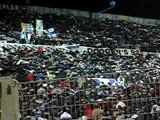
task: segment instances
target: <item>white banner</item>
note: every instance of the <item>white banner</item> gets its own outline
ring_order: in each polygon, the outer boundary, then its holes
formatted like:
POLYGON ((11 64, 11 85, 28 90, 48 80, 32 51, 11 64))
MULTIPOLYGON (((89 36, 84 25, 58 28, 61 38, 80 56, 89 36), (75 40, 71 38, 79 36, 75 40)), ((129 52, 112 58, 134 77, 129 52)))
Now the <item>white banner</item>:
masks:
POLYGON ((140 54, 140 50, 138 49, 127 49, 123 48, 125 49, 121 48, 116 48, 115 52, 117 55, 124 56, 134 56, 138 54, 140 54))
POLYGON ((0 46, 2 46, 6 47, 7 41, 2 40, 1 42, 0 40, 0 46))
MULTIPOLYGON (((112 54, 110 49, 108 48, 98 48, 88 47, 76 45, 77 44, 71 45, 65 45, 65 44, 62 46, 52 46, 40 45, 24 44, 11 43, 7 43, 4 41, 2 41, 3 43, 0 44, 0 46, 4 46, 4 45, 6 46, 15 47, 19 46, 24 47, 24 46, 29 47, 36 47, 51 48, 58 48, 63 49, 67 51, 74 51, 78 50, 80 53, 87 52, 85 53, 90 53, 94 54, 101 53, 105 55, 110 55, 112 54)), ((134 56, 141 53, 139 49, 130 49, 116 48, 115 52, 117 55, 124 56, 134 56)))
MULTIPOLYGON (((79 48, 79 52, 83 53, 81 52, 94 53, 100 53, 109 55, 112 54, 111 50, 108 48, 96 48, 90 47, 80 46, 79 48)), ((122 56, 134 56, 138 54, 140 54, 140 50, 138 49, 132 49, 120 48, 116 48, 115 51, 116 54, 122 56)))
POLYGON ((109 54, 111 54, 111 50, 108 48, 95 48, 91 47, 79 46, 79 52, 84 53, 82 52, 93 53, 91 54, 96 53, 109 54))
POLYGON ((37 18, 36 23, 36 33, 38 36, 42 36, 43 34, 43 20, 38 20, 37 18))
POLYGON ((0 40, 0 45, 5 44, 8 42, 4 40, 0 40))

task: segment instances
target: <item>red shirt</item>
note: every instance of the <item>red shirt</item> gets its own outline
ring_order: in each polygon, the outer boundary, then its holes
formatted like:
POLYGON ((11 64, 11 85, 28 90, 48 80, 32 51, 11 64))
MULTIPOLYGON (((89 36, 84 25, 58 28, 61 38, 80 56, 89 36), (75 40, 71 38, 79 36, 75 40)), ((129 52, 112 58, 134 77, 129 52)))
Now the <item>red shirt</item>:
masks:
POLYGON ((34 79, 33 75, 32 74, 28 74, 27 77, 28 82, 29 81, 33 81, 34 79))
POLYGON ((37 52, 39 52, 39 53, 43 51, 43 48, 39 48, 38 47, 37 52))
POLYGON ((85 115, 88 116, 92 116, 93 110, 94 109, 87 108, 85 111, 85 115))
POLYGON ((69 87, 71 86, 63 81, 61 81, 59 85, 61 87, 69 87))
POLYGON ((26 55, 27 55, 31 52, 28 50, 26 50, 22 52, 26 55))

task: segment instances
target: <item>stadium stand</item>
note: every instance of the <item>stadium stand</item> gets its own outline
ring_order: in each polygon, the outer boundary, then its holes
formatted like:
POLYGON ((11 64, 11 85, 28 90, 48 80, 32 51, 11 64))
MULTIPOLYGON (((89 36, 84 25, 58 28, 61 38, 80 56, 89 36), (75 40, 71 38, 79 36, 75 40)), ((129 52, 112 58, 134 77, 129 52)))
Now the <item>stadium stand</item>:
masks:
POLYGON ((122 21, 113 21, 106 19, 105 23, 99 19, 89 19, 81 17, 68 16, 49 14, 42 15, 35 13, 31 13, 28 11, 9 11, 7 10, 4 16, 0 21, 0 33, 1 41, 4 41, 8 43, 1 43, 1 47, 0 51, 1 55, 0 60, 1 60, 0 65, 1 76, 11 75, 15 79, 19 81, 21 85, 20 100, 20 115, 22 120, 59 120, 71 120, 75 119, 90 120, 159 120, 160 108, 159 98, 160 86, 159 80, 160 78, 160 57, 149 53, 145 55, 139 52, 159 52, 159 26, 148 26, 122 21), (50 37, 47 32, 42 36, 37 36, 33 30, 32 37, 28 42, 24 39, 20 38, 20 34, 22 34, 21 23, 32 23, 33 27, 36 28, 35 19, 39 19, 43 20, 44 26, 44 30, 48 30, 50 28, 54 28, 54 36, 50 37), (117 52, 118 48, 123 48, 124 55, 117 52), (129 49, 140 50, 138 51, 132 51, 129 56, 129 49), (34 44, 36 45, 29 45, 24 43, 34 44), (87 51, 82 51, 87 48, 87 51), (104 49, 101 51, 98 49, 104 49))

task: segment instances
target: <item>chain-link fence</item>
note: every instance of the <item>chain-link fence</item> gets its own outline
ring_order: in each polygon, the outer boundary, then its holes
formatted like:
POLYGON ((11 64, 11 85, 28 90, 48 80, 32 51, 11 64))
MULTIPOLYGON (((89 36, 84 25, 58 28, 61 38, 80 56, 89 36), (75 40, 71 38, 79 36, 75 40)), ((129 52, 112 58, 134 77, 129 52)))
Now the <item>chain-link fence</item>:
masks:
POLYGON ((159 120, 159 116, 160 108, 159 104, 160 100, 160 79, 158 70, 152 69, 143 70, 122 71, 115 73, 111 73, 98 76, 90 76, 70 78, 66 78, 58 79, 50 81, 38 81, 22 83, 21 84, 22 89, 20 91, 20 112, 23 119, 29 119, 32 117, 42 117, 50 120, 54 120, 61 119, 66 117, 74 119, 78 119, 88 117, 88 119, 107 120, 118 120, 129 119, 152 120, 159 120))

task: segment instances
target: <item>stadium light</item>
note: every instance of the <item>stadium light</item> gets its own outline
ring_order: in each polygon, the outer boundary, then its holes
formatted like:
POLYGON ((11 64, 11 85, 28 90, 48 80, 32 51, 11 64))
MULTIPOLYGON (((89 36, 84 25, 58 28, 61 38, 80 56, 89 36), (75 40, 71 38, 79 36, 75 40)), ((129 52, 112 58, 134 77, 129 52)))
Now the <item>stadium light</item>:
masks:
POLYGON ((109 2, 109 8, 103 10, 97 13, 100 14, 109 10, 115 7, 116 6, 116 2, 112 0, 109 2))

